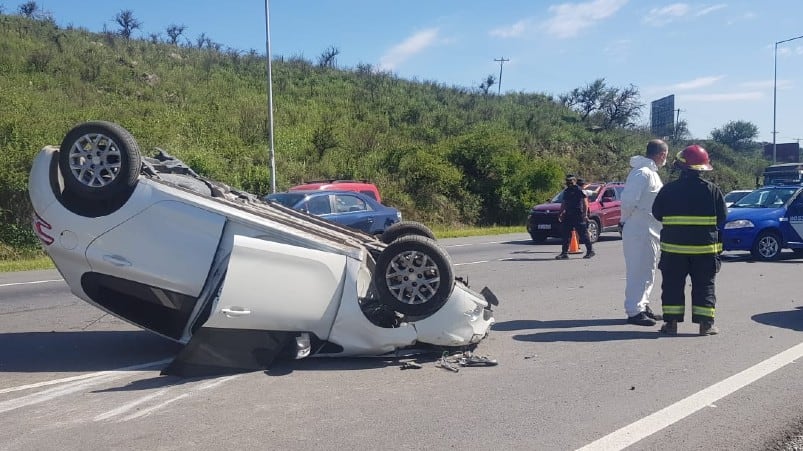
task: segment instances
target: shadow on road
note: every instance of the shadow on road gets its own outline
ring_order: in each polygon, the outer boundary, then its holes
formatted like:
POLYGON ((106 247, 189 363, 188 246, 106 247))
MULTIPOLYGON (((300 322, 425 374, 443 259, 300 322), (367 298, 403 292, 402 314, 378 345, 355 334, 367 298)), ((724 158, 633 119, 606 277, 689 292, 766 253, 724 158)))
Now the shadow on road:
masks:
POLYGON ((510 331, 530 329, 545 329, 568 328, 579 328, 595 326, 626 325, 626 321, 624 318, 620 319, 601 318, 599 319, 579 319, 557 320, 546 321, 532 320, 515 320, 497 323, 492 326, 492 330, 497 331, 510 331))
POLYGON ((642 339, 674 339, 680 337, 697 337, 697 334, 678 334, 677 336, 669 337, 663 336, 658 333, 658 328, 649 330, 639 331, 629 330, 613 331, 577 330, 579 331, 565 331, 543 332, 539 333, 513 336, 513 340, 528 342, 597 342, 627 340, 642 339))
POLYGON ((0 372, 78 372, 111 370, 142 363, 173 357, 178 351, 181 345, 146 331, 82 331, 78 332, 42 332, 8 333, 0 334, 0 372))
POLYGON ((757 322, 771 326, 789 329, 797 331, 803 331, 803 305, 793 310, 789 311, 771 312, 754 315, 751 319, 757 322))

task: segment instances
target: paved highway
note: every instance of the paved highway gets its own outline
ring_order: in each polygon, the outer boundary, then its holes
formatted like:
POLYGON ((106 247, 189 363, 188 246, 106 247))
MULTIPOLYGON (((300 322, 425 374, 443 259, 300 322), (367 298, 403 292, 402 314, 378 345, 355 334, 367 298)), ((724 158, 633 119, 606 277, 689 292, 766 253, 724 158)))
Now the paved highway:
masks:
MULTIPOLYGON (((456 266, 456 274, 467 278, 473 289, 489 286, 500 298, 494 330, 476 352, 498 359, 497 367, 463 368, 456 374, 436 367, 432 360, 420 359, 423 369, 400 371, 398 359, 310 359, 276 364, 270 371, 203 379, 184 379, 158 375, 179 346, 108 316, 71 295, 56 271, 0 274, 0 449, 446 449, 567 450, 582 449, 770 449, 801 423, 803 412, 803 358, 803 291, 800 286, 802 260, 789 256, 775 263, 756 263, 728 253, 719 276, 717 321, 722 335, 698 338, 694 324, 681 323, 679 337, 659 337, 657 329, 626 325, 623 311, 624 263, 619 238, 602 236, 595 259, 556 261, 557 241, 533 246, 524 234, 442 240, 456 266)), ((655 310, 660 310, 659 288, 653 294, 655 310)))

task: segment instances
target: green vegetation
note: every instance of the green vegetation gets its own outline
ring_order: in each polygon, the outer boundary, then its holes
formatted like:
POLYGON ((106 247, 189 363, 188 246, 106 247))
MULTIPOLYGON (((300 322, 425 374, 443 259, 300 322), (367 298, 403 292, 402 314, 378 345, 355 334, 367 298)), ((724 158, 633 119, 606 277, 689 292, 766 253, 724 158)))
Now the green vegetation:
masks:
MULTIPOLYGON (((631 123, 641 107, 635 87, 610 88, 600 79, 559 99, 540 93, 489 94, 489 89, 446 86, 430 81, 407 81, 360 63, 356 68, 337 69, 333 61, 339 50, 327 48, 317 65, 300 57, 277 57, 273 63, 274 135, 278 190, 303 181, 322 178, 369 179, 378 184, 385 202, 402 210, 405 218, 445 230, 494 225, 521 227, 531 206, 554 194, 567 171, 591 180, 622 180, 627 174, 629 156, 642 153, 649 134, 631 123)), ((147 153, 157 145, 185 161, 199 173, 256 194, 266 194, 271 188, 266 101, 266 59, 254 51, 225 50, 203 35, 193 44, 178 45, 183 26, 170 25, 168 42, 130 37, 140 24, 128 9, 114 17, 123 32, 92 33, 79 28, 58 28, 52 18, 32 14, 0 14, 0 242, 0 260, 14 259, 39 247, 29 225, 32 213, 27 194, 27 178, 33 156, 43 145, 58 144, 72 125, 89 120, 109 120, 129 129, 147 153)), ((767 162, 716 142, 703 142, 718 169, 711 176, 725 190, 750 187, 767 162)), ((672 142, 673 153, 688 143, 672 142)))
POLYGON ((43 269, 52 269, 54 266, 50 258, 45 256, 40 255, 37 257, 23 257, 11 259, 0 259, 0 272, 4 272, 25 271, 43 269))

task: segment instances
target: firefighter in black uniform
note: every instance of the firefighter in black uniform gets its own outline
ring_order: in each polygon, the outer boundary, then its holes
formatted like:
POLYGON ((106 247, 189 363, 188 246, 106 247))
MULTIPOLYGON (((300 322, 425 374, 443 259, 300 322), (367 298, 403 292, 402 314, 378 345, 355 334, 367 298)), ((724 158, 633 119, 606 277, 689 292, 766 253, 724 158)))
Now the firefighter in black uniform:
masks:
POLYGON ((699 335, 715 335, 719 330, 714 326, 715 306, 715 277, 720 268, 719 254, 723 251, 718 229, 725 222, 727 209, 722 192, 716 185, 700 177, 701 171, 712 171, 707 151, 699 145, 691 145, 678 153, 674 166, 681 171, 679 179, 664 185, 657 195, 652 208, 653 216, 663 224, 660 239, 661 255, 659 265, 662 275, 662 303, 664 324, 659 332, 671 335, 677 335, 677 323, 684 321, 686 277, 690 276, 692 287, 692 323, 699 323, 699 335))
POLYGON ((558 221, 562 224, 562 238, 563 240, 561 253, 554 258, 559 259, 569 259, 568 252, 573 229, 576 231, 580 241, 585 245, 587 251, 583 258, 589 259, 595 255, 587 229, 589 212, 588 197, 582 189, 577 184, 577 178, 572 175, 567 175, 565 180, 566 186, 563 192, 562 202, 558 217, 558 221))

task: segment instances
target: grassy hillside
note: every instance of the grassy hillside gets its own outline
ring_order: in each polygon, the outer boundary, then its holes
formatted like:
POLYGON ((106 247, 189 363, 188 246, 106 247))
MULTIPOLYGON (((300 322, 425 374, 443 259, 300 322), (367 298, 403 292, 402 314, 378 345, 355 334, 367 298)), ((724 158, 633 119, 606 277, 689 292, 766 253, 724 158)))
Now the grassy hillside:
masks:
MULTIPOLYGON (((624 179, 629 156, 642 152, 649 134, 637 129, 600 130, 586 125, 578 115, 547 95, 535 93, 485 94, 480 90, 404 80, 365 65, 344 69, 319 67, 301 58, 279 58, 273 61, 274 137, 278 188, 282 190, 301 181, 322 178, 366 178, 378 183, 385 202, 401 209, 405 217, 434 225, 522 225, 529 207, 557 191, 564 173, 572 172, 590 179, 624 179)), ((268 193, 270 184, 265 57, 258 54, 170 45, 57 27, 54 22, 0 14, 0 260, 37 246, 28 226, 30 215, 26 185, 32 157, 43 145, 57 144, 74 124, 89 120, 115 121, 130 130, 147 153, 156 145, 181 158, 204 175, 257 194, 268 193)), ((767 163, 738 155, 726 147, 704 142, 718 165, 713 177, 725 190, 752 185, 754 174, 767 163)), ((687 143, 673 143, 674 152, 687 143)))

